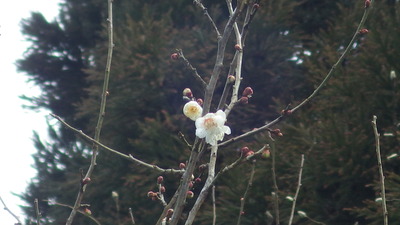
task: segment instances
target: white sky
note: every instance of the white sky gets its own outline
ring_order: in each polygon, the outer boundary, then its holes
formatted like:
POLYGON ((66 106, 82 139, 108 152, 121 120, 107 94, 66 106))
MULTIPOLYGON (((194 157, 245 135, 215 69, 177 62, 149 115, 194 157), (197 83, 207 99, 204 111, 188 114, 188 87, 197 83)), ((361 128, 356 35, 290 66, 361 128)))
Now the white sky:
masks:
MULTIPOLYGON (((42 112, 36 113, 22 108, 22 104, 28 104, 18 97, 24 94, 30 96, 37 95, 41 92, 31 84, 26 84, 27 76, 16 72, 15 61, 21 58, 24 52, 30 44, 24 41, 24 38, 20 32, 20 22, 22 18, 28 18, 33 11, 40 12, 50 21, 54 20, 58 13, 60 0, 10 0, 0 6, 0 75, 1 79, 0 96, 1 103, 0 118, 0 140, 1 144, 0 157, 0 195, 6 203, 8 208, 20 217, 21 222, 24 222, 24 216, 18 206, 24 203, 17 197, 11 193, 22 193, 30 180, 36 173, 32 167, 33 161, 31 155, 35 153, 35 149, 31 138, 34 130, 38 131, 41 135, 45 136, 47 132, 46 117, 48 112, 42 112)), ((7 211, 3 210, 3 206, 0 202, 0 224, 5 225, 11 225, 17 222, 7 211)))

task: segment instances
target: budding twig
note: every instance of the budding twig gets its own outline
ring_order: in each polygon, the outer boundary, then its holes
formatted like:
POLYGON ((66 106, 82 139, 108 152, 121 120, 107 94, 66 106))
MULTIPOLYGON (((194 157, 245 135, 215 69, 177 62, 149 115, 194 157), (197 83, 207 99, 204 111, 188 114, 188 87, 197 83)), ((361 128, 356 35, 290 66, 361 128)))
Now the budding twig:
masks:
POLYGON ((51 113, 49 114, 60 122, 65 126, 77 134, 81 137, 93 144, 98 146, 105 150, 106 150, 119 156, 130 161, 146 167, 152 169, 153 169, 161 173, 168 173, 183 174, 182 170, 172 169, 165 169, 153 164, 150 164, 135 158, 131 154, 127 155, 109 147, 99 142, 87 135, 81 130, 79 130, 73 127, 67 123, 58 116, 54 114, 51 113))
MULTIPOLYGON (((343 53, 338 60, 332 67, 324 79, 319 85, 313 92, 313 93, 291 110, 293 113, 299 109, 313 98, 314 98, 319 91, 323 88, 332 76, 335 70, 341 63, 350 51, 350 50, 354 43, 357 37, 360 33, 359 32, 364 25, 371 7, 369 7, 364 9, 364 13, 358 26, 357 29, 348 45, 343 53)), ((232 138, 224 142, 219 143, 218 146, 221 147, 242 139, 246 137, 251 136, 267 129, 281 121, 284 117, 281 115, 276 118, 276 119, 265 125, 254 129, 241 135, 232 138)))
MULTIPOLYGON (((107 32, 108 30, 108 48, 107 59, 105 71, 102 94, 100 107, 97 124, 95 130, 95 134, 94 139, 99 142, 103 122, 105 114, 106 102, 108 94, 108 87, 110 75, 113 50, 114 46, 113 35, 113 21, 112 6, 113 0, 108 0, 108 16, 107 21, 108 27, 107 32)), ((67 220, 66 225, 71 225, 75 217, 77 211, 81 204, 86 188, 85 184, 80 190, 77 197, 73 208, 67 220)), ((98 152, 98 145, 95 145, 91 148, 93 149, 91 162, 87 172, 84 178, 89 178, 93 172, 94 168, 96 165, 96 160, 98 152)))
POLYGON ((381 191, 382 203, 383 217, 384 221, 384 225, 388 225, 388 213, 386 204, 385 185, 385 181, 384 183, 385 177, 383 171, 382 160, 381 162, 380 145, 380 139, 379 141, 380 134, 379 134, 377 129, 377 125, 376 120, 377 122, 377 116, 374 115, 373 117, 372 124, 373 129, 375 138, 376 152, 379 170, 380 178, 381 191))
POLYGON ((193 73, 194 78, 200 83, 203 89, 206 88, 207 84, 198 73, 196 68, 192 66, 192 65, 189 61, 184 55, 182 49, 177 49, 178 54, 180 59, 183 60, 186 65, 193 73))
MULTIPOLYGON (((85 211, 79 210, 77 212, 89 218, 98 225, 101 225, 101 223, 95 218, 91 215, 84 212, 85 211)), ((49 203, 54 205, 68 208, 73 209, 73 208, 74 207, 69 205, 56 202, 47 200, 41 200, 45 202, 49 202, 49 203)))
POLYGON ((208 19, 212 25, 214 29, 217 34, 217 38, 220 39, 221 37, 221 35, 214 21, 209 14, 207 8, 202 4, 200 0, 195 0, 192 2, 202 9, 204 14, 208 19))
POLYGON ((4 211, 5 210, 15 218, 18 222, 17 224, 22 225, 22 224, 18 216, 15 215, 6 205, 1 196, 0 195, 0 200, 2 203, 4 207, 4 211))

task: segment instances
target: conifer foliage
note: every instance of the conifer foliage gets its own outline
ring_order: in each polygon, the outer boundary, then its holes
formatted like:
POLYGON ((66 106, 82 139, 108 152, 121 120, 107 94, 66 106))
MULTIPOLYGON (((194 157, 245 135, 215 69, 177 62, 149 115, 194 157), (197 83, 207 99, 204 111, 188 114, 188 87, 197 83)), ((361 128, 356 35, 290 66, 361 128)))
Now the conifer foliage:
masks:
MULTIPOLYGON (((398 78, 400 49, 398 32, 400 3, 389 1, 376 3, 371 11, 375 20, 369 20, 366 26, 371 32, 358 35, 349 55, 336 70, 333 77, 319 94, 307 105, 291 115, 285 108, 290 103, 289 109, 299 103, 314 90, 343 52, 363 14, 364 2, 306 0, 301 2, 284 1, 234 1, 234 7, 246 4, 258 10, 250 25, 244 46, 243 79, 239 94, 247 87, 252 87, 247 104, 237 104, 228 116, 227 123, 232 132, 225 140, 264 125, 282 114, 287 119, 269 129, 221 148, 216 165, 216 172, 240 158, 250 156, 264 145, 269 143, 269 149, 256 157, 223 174, 215 184, 217 224, 272 224, 287 223, 291 214, 292 200, 297 184, 301 154, 305 155, 303 179, 296 209, 303 212, 294 216, 294 224, 310 224, 310 219, 327 224, 352 224, 356 223, 382 224, 381 206, 374 201, 379 198, 379 177, 374 148, 374 138, 370 122, 375 113, 378 117, 378 125, 382 134, 382 153, 387 184, 388 206, 391 221, 400 221, 394 214, 398 208, 399 172, 398 162, 399 142, 398 118, 399 104, 398 78), (249 193, 244 197, 251 175, 255 175, 249 193), (244 208, 240 208, 242 197, 245 202, 244 208)), ((163 168, 171 168, 184 171, 192 151, 188 146, 196 141, 194 122, 183 115, 182 91, 189 87, 193 96, 204 99, 204 90, 193 77, 192 72, 179 56, 187 58, 205 82, 209 83, 216 56, 218 39, 209 20, 198 5, 186 0, 173 0, 167 2, 114 0, 114 55, 112 63, 108 99, 100 142, 123 153, 163 168)), ((94 135, 102 88, 104 69, 107 58, 106 1, 100 0, 81 1, 65 0, 58 21, 48 22, 37 12, 23 22, 23 32, 32 42, 32 46, 18 64, 43 91, 41 96, 27 97, 32 107, 49 109, 68 123, 90 136, 94 135)), ((98 155, 97 164, 82 203, 89 204, 81 209, 86 215, 77 215, 73 224, 95 224, 91 216, 102 224, 132 224, 129 207, 138 224, 155 224, 164 208, 156 199, 154 192, 161 191, 168 204, 183 179, 180 174, 162 174, 101 149, 98 155)), ((43 140, 37 135, 33 136, 37 152, 34 157, 38 174, 21 197, 31 206, 24 208, 29 221, 36 221, 33 199, 40 199, 41 224, 65 224, 82 182, 82 177, 91 162, 91 144, 63 126, 49 126, 50 140, 43 140)), ((210 147, 195 167, 193 184, 178 224, 184 223, 207 178, 207 164, 210 147)), ((229 15, 225 1, 203 1, 217 28, 223 30, 229 15)), ((213 204, 210 193, 193 224, 213 224, 213 204)), ((226 78, 231 63, 238 48, 233 34, 228 41, 221 77, 226 78)), ((224 88, 224 81, 216 84, 215 99, 219 99, 224 88)), ((212 100, 211 111, 216 112, 218 101, 212 100)), ((238 21, 243 21, 245 15, 240 15, 238 21)))

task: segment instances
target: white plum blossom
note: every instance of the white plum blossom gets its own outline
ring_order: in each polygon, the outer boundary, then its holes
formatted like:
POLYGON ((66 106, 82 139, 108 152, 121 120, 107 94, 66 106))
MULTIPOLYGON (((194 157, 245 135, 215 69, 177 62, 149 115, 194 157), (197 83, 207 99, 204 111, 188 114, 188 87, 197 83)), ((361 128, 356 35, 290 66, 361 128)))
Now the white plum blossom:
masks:
POLYGON ((200 138, 204 138, 205 137, 206 142, 213 146, 217 145, 217 141, 219 141, 223 140, 225 134, 231 134, 231 130, 228 126, 224 125, 226 121, 226 114, 221 110, 219 110, 215 113, 209 113, 197 119, 195 123, 196 129, 196 136, 200 138))
POLYGON ((201 117, 202 113, 202 107, 195 101, 189 101, 184 105, 183 110, 184 115, 188 117, 189 118, 194 121, 198 118, 201 117))

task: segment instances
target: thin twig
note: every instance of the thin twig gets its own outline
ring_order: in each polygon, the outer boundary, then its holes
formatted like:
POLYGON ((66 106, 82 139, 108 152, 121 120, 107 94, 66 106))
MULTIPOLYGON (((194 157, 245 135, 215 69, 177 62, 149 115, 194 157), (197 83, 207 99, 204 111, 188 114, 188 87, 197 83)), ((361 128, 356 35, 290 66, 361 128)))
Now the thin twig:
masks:
POLYGON ((351 40, 347 46, 345 50, 336 63, 332 66, 330 70, 324 79, 316 89, 314 90, 312 94, 291 110, 293 112, 297 111, 300 108, 314 97, 326 84, 332 76, 335 69, 339 66, 350 51, 356 39, 356 38, 360 33, 361 28, 363 27, 366 20, 371 7, 365 7, 364 12, 364 13, 358 26, 351 40))
POLYGON ((380 179, 381 191, 382 203, 383 217, 384 221, 384 225, 388 225, 388 213, 386 203, 385 186, 385 182, 384 184, 385 177, 383 172, 383 168, 381 159, 380 148, 380 139, 379 141, 380 134, 379 134, 377 129, 377 125, 376 120, 377 122, 377 116, 374 115, 373 117, 372 124, 373 129, 375 138, 376 152, 379 169, 380 179))
POLYGON ((299 172, 298 183, 295 195, 293 199, 293 202, 290 216, 289 220, 288 225, 291 225, 292 223, 295 210, 296 203, 300 189, 300 188, 302 184, 301 182, 302 178, 302 173, 304 162, 304 154, 301 155, 301 160, 299 172))
POLYGON ((174 195, 170 201, 167 205, 168 206, 165 206, 163 211, 160 216, 156 224, 156 225, 160 225, 161 224, 163 219, 165 218, 168 210, 172 208, 172 207, 175 203, 177 199, 178 195, 178 191, 176 191, 174 195))
MULTIPOLYGON (((371 7, 369 7, 364 10, 364 13, 358 26, 356 31, 344 52, 338 60, 332 67, 324 79, 319 85, 313 92, 313 93, 304 100, 302 102, 292 109, 291 108, 292 113, 296 111, 311 100, 326 84, 331 77, 332 77, 333 73, 335 70, 341 63, 350 51, 350 50, 354 43, 356 38, 358 35, 361 28, 362 27, 363 27, 368 16, 369 11, 371 7)), ((276 119, 265 125, 258 128, 256 128, 250 131, 236 137, 234 137, 224 142, 219 143, 218 146, 221 147, 242 139, 246 137, 251 136, 267 129, 281 121, 284 117, 285 116, 281 115, 276 118, 276 119)))
POLYGON ((184 55, 182 49, 177 49, 177 51, 179 55, 179 59, 183 60, 183 61, 186 65, 193 73, 194 78, 200 83, 203 89, 206 88, 207 84, 203 79, 198 73, 196 68, 192 66, 192 65, 189 61, 184 55))
MULTIPOLYGON (((238 60, 234 63, 235 67, 235 82, 232 88, 232 93, 231 100, 228 106, 225 111, 226 115, 229 115, 230 112, 238 100, 238 93, 242 78, 241 75, 243 56, 242 36, 241 35, 236 21, 233 26, 236 39, 237 47, 236 53, 234 59, 238 60)), ((233 16, 234 12, 233 13, 232 1, 230 0, 226 0, 227 4, 230 15, 233 16)))
POLYGON ((19 225, 23 225, 22 224, 18 216, 15 215, 6 205, 1 196, 0 195, 0 200, 2 203, 4 207, 4 211, 5 210, 10 214, 17 220, 19 225))
POLYGON ((272 195, 274 202, 273 206, 274 206, 275 217, 276 225, 279 225, 280 223, 279 201, 279 194, 278 196, 279 189, 277 184, 277 180, 275 168, 276 154, 276 149, 274 140, 271 138, 273 142, 272 143, 271 149, 272 151, 271 158, 272 156, 272 164, 271 169, 272 173, 273 185, 274 191, 272 195))
POLYGON ((267 147, 268 149, 268 145, 266 145, 261 148, 261 149, 257 151, 252 155, 250 155, 243 159, 241 155, 236 161, 235 161, 231 164, 226 166, 221 170, 220 170, 214 178, 213 181, 213 185, 219 177, 223 174, 239 165, 239 163, 251 160, 256 157, 256 156, 261 154, 267 147))
POLYGON ((218 147, 216 146, 212 146, 211 150, 209 163, 208 166, 208 176, 204 185, 194 205, 190 211, 188 215, 188 217, 185 223, 185 225, 190 225, 193 223, 196 216, 198 212, 208 193, 209 189, 213 183, 214 182, 212 182, 215 176, 215 168, 216 164, 218 147))
POLYGON ((218 41, 218 45, 216 59, 212 74, 204 95, 203 114, 207 114, 210 110, 211 103, 216 85, 220 74, 222 70, 224 57, 226 46, 233 28, 235 22, 238 17, 241 13, 243 8, 244 3, 241 1, 237 6, 231 17, 229 19, 225 27, 222 37, 218 41))
MULTIPOLYGON (((204 147, 205 147, 204 140, 199 140, 197 137, 192 148, 191 154, 188 161, 186 169, 183 175, 179 186, 175 194, 176 196, 176 203, 174 208, 174 212, 171 219, 170 224, 171 225, 176 225, 178 222, 182 214, 186 199, 186 194, 189 188, 189 181, 190 181, 197 164, 202 156, 204 147)), ((165 207, 164 212, 166 209, 165 207)), ((169 204, 170 205, 171 201, 169 204)))
POLYGON ((40 222, 41 214, 39 209, 38 200, 36 197, 34 200, 35 212, 37 221, 37 225, 40 225, 40 222))
POLYGON ((129 216, 130 214, 132 224, 135 225, 136 224, 134 218, 132 210, 132 208, 129 208, 129 216))
POLYGON ((107 146, 106 146, 98 141, 97 141, 86 134, 81 130, 79 130, 73 127, 67 123, 58 116, 54 114, 50 113, 50 115, 56 119, 69 129, 71 130, 87 141, 102 148, 103 149, 113 153, 125 159, 138 164, 145 167, 156 170, 158 172, 163 173, 167 173, 182 174, 183 172, 182 170, 174 169, 163 169, 156 165, 147 163, 138 159, 137 159, 130 154, 128 155, 120 152, 107 146))
MULTIPOLYGON (((103 122, 105 114, 106 102, 108 94, 109 94, 108 89, 111 67, 112 57, 114 45, 113 38, 113 21, 112 6, 113 0, 108 0, 108 16, 107 20, 108 28, 108 49, 103 86, 101 102, 100 107, 97 124, 95 130, 95 134, 94 139, 99 142, 103 122)), ((79 191, 73 208, 67 220, 66 225, 71 225, 78 210, 82 201, 86 188, 86 184, 83 184, 79 191)), ((91 162, 88 170, 86 174, 84 179, 90 178, 96 165, 96 160, 98 152, 98 145, 93 145, 93 149, 91 162)))
POLYGON ((255 164, 256 160, 252 160, 252 164, 250 176, 247 187, 243 196, 240 200, 241 204, 240 205, 239 215, 238 218, 237 225, 240 225, 241 221, 241 218, 244 213, 244 209, 246 198, 250 189, 251 189, 253 182, 255 171, 255 164))
POLYGON ((217 39, 220 39, 221 37, 221 35, 214 21, 209 14, 207 8, 202 4, 200 0, 195 0, 192 2, 202 9, 204 14, 208 19, 212 25, 214 29, 217 34, 217 39))
POLYGON ((212 197, 213 213, 213 223, 211 224, 216 225, 216 216, 217 218, 216 211, 216 205, 215 190, 215 185, 212 185, 212 197))
MULTIPOLYGON (((89 218, 93 221, 98 225, 101 225, 101 223, 95 218, 91 215, 82 211, 83 210, 78 210, 77 212, 89 218)), ((47 200, 43 200, 43 201, 48 202, 55 205, 65 207, 72 209, 73 209, 73 207, 69 205, 56 202, 47 200)))

